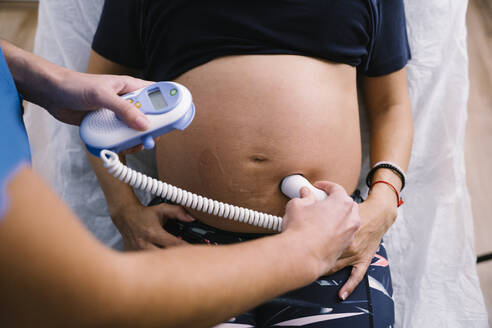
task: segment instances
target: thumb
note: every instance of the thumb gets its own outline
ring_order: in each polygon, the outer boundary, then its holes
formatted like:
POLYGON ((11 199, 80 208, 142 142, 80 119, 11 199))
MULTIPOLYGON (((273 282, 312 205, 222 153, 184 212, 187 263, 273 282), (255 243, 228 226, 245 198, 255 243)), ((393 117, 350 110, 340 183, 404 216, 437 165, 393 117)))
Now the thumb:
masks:
POLYGON ((120 77, 123 83, 121 89, 117 90, 119 95, 132 92, 136 90, 144 88, 151 85, 155 83, 156 82, 148 81, 128 76, 122 76, 120 77))
POLYGON ((166 218, 170 218, 177 219, 184 222, 191 222, 195 221, 195 217, 194 219, 190 214, 188 214, 184 208, 178 205, 172 205, 163 203, 163 204, 158 205, 158 209, 162 215, 166 217, 166 218))
POLYGON ((340 185, 336 183, 327 181, 319 181, 314 183, 314 186, 326 192, 330 196, 338 194, 339 195, 347 195, 347 194, 344 188, 340 185))

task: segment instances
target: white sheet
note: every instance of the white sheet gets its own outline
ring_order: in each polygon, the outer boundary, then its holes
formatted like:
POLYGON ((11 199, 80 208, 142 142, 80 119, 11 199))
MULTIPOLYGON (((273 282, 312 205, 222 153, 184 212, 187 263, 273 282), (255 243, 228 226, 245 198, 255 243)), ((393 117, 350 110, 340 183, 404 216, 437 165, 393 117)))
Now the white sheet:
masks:
MULTIPOLYGON (((396 308, 396 327, 488 327, 486 312, 476 272, 472 218, 469 198, 465 183, 464 140, 468 86, 465 15, 467 6, 467 0, 407 0, 406 5, 409 35, 413 58, 408 67, 408 78, 415 122, 415 141, 409 173, 408 186, 405 191, 406 205, 402 208, 398 219, 385 238, 391 262, 396 308)), ((103 195, 85 157, 78 135, 78 129, 58 123, 44 113, 28 106, 26 120, 32 146, 34 167, 45 176, 66 202, 70 204, 88 228, 102 241, 111 247, 121 247, 121 238, 109 219, 103 195)), ((35 52, 51 61, 79 71, 86 71, 91 42, 104 0, 41 0, 35 52)), ((147 172, 153 172, 153 153, 147 153, 133 160, 133 165, 147 172), (145 168, 141 163, 149 163, 145 168)), ((368 171, 367 149, 364 149, 364 172, 368 171)), ((367 140, 367 124, 363 122, 363 141, 367 140)))

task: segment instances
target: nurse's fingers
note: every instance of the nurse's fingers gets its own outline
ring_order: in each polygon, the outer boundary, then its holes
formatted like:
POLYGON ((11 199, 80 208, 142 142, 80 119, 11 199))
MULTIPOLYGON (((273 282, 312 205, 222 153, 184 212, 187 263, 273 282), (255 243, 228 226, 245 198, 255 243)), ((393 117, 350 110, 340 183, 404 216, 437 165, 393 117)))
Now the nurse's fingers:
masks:
POLYGON ((144 131, 149 128, 149 121, 142 112, 129 102, 119 97, 115 92, 111 94, 106 94, 102 95, 100 106, 108 109, 113 111, 125 124, 132 128, 137 130, 144 131))
POLYGON ((115 77, 111 76, 112 82, 112 87, 109 91, 106 89, 98 95, 100 96, 98 107, 103 107, 113 111, 125 124, 134 129, 142 131, 149 129, 149 121, 145 116, 135 105, 121 98, 120 95, 126 94, 146 87, 154 83, 152 82, 134 78, 129 76, 121 76, 115 77))
POLYGON ((155 83, 155 82, 139 79, 128 76, 121 76, 120 79, 122 80, 122 84, 120 90, 117 90, 117 93, 121 95, 124 94, 132 92, 146 87, 155 83))
POLYGON ((307 205, 311 205, 315 203, 316 203, 317 200, 315 194, 310 190, 306 187, 302 187, 300 190, 300 194, 303 204, 307 205))
POLYGON ((188 243, 183 240, 169 233, 165 230, 160 231, 155 231, 150 237, 153 244, 163 247, 164 248, 182 245, 186 245, 188 243))
POLYGON ((340 185, 333 182, 325 181, 319 181, 314 183, 314 186, 326 192, 328 195, 333 196, 337 195, 340 196, 347 196, 347 193, 344 188, 340 185))

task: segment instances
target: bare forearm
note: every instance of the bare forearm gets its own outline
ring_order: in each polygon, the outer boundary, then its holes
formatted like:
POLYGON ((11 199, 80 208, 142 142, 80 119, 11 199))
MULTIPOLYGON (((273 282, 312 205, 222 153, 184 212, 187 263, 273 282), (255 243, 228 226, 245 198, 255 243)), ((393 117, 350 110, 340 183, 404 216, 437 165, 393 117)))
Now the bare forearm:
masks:
MULTIPOLYGON (((413 136, 413 128, 411 115, 409 106, 399 106, 391 107, 386 111, 379 113, 371 118, 371 166, 382 161, 388 161, 396 164, 406 171, 408 167, 411 152, 413 136)), ((378 200, 380 205, 388 215, 379 217, 384 221, 383 223, 387 230, 392 224, 396 216, 397 204, 398 202, 394 191, 385 184, 376 184, 371 189, 370 198, 378 200)), ((376 171, 372 181, 377 181, 381 180, 389 182, 399 191, 402 189, 402 180, 391 170, 382 168, 376 171)))
POLYGON ((13 201, 9 211, 0 226, 0 260, 9 270, 0 271, 0 301, 3 305, 0 311, 0 320, 7 327, 31 326, 52 327, 206 327, 226 319, 276 295, 308 283, 324 271, 327 264, 315 256, 300 240, 303 234, 287 232, 283 234, 234 246, 206 247, 191 246, 158 251, 120 254, 108 250, 90 236, 71 213, 42 182, 26 169, 9 187, 9 194, 13 201))
MULTIPOLYGON (((405 172, 408 167, 412 147, 413 133, 413 126, 411 112, 409 104, 398 104, 390 107, 383 111, 372 114, 370 119, 371 133, 371 149, 370 153, 371 159, 371 164, 373 165, 380 161, 390 161, 399 165, 405 172)), ((397 186, 401 186, 399 180, 397 186)))
POLYGON ((126 206, 137 205, 141 204, 134 193, 132 188, 128 185, 115 178, 109 174, 99 158, 92 155, 86 152, 87 156, 100 185, 103 191, 111 214, 113 214, 126 206))
MULTIPOLYGON (((406 71, 404 69, 388 76, 366 80, 365 86, 370 122, 370 144, 371 166, 381 161, 387 161, 395 163, 405 171, 408 167, 411 153, 413 138, 413 123, 406 81, 406 71)), ((373 186, 369 197, 378 199, 382 207, 395 214, 385 216, 394 218, 396 214, 396 207, 397 203, 394 191, 384 184, 378 184, 373 186)), ((402 187, 402 183, 398 175, 388 169, 379 169, 375 173, 372 181, 383 180, 389 182, 399 191, 402 187)), ((386 222, 389 228, 392 222, 386 222)))
POLYGON ((125 306, 120 307, 125 311, 124 321, 117 326, 161 327, 164 321, 167 327, 209 327, 219 322, 224 321, 253 307, 261 302, 287 291, 307 284, 316 278, 317 269, 301 248, 295 248, 289 236, 278 236, 227 247, 192 246, 176 248, 171 252, 163 253, 155 252, 137 255, 129 255, 122 260, 123 266, 129 273, 125 291, 128 295, 125 306), (142 316, 148 319, 142 322, 142 316))
POLYGON ((54 97, 46 95, 49 91, 55 89, 54 85, 69 71, 61 67, 53 64, 41 58, 19 48, 3 40, 0 40, 1 45, 7 62, 19 92, 23 95, 26 100, 37 104, 43 107, 49 107, 48 100, 54 97))

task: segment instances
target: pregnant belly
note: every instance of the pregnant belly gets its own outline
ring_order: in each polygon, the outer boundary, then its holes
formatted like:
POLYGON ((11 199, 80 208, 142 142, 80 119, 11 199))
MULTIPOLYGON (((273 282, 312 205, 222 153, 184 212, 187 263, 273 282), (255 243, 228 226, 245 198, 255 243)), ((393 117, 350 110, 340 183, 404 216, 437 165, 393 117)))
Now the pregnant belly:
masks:
MULTIPOLYGON (((265 56, 254 55, 219 58, 185 73, 176 80, 187 86, 192 93, 196 107, 196 116, 192 124, 184 131, 176 131, 161 138, 156 148, 158 171, 160 179, 206 197, 243 207, 282 216, 288 199, 280 192, 279 184, 283 177, 295 173, 301 173, 312 181, 327 180, 339 183, 350 193, 354 190, 359 177, 361 156, 355 70, 347 65, 330 63, 306 57, 285 55, 265 56)), ((201 213, 190 211, 193 216, 208 224, 225 230, 243 232, 265 232, 262 229, 201 213)))

